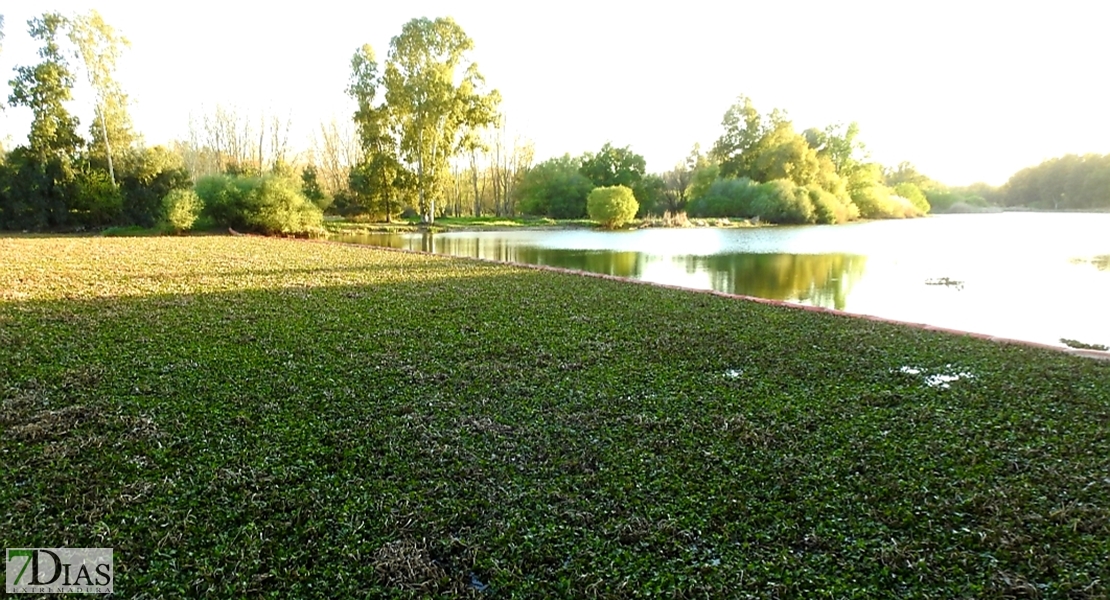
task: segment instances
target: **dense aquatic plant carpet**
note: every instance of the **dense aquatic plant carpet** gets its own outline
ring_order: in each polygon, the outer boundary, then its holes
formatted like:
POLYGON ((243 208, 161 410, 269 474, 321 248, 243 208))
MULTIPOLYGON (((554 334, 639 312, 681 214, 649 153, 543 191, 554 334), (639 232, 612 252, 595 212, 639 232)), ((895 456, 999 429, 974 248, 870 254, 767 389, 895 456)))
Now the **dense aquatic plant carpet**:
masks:
POLYGON ((122 597, 418 597, 455 594, 496 597, 706 597, 1107 598, 1110 582, 1110 364, 1051 351, 668 289, 501 265, 325 243, 242 237, 107 238, 0 237, 0 541, 6 547, 113 547, 122 597))

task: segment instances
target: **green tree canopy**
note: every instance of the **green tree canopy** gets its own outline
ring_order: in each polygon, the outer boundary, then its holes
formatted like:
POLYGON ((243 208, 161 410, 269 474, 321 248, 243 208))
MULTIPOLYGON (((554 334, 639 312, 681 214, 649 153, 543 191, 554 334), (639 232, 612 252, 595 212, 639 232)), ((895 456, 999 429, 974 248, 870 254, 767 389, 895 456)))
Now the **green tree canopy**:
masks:
POLYGON ((885 184, 893 187, 903 183, 913 184, 918 188, 923 191, 940 188, 942 186, 917 170, 913 164, 907 161, 903 161, 893 168, 884 168, 882 172, 885 184))
POLYGON ((923 214, 927 214, 930 210, 930 206, 925 194, 916 184, 908 182, 903 182, 894 186, 894 190, 897 195, 908 200, 923 214))
MULTIPOLYGON (((785 112, 776 109, 766 116, 759 114, 749 98, 742 96, 726 113, 722 123, 725 130, 714 146, 712 156, 720 163, 720 176, 728 178, 745 177, 762 183, 781 179, 788 180, 798 186, 816 185, 835 195, 845 195, 843 178, 838 172, 837 162, 846 162, 842 154, 851 152, 840 147, 852 147, 851 136, 845 142, 834 127, 823 131, 811 129, 802 134, 797 133, 785 112)), ((850 127, 847 135, 854 136, 854 130, 850 127)))
POLYGON ((595 187, 590 180, 580 173, 580 161, 568 155, 550 159, 535 166, 525 173, 515 191, 520 209, 525 214, 547 216, 553 218, 583 218, 586 214, 588 193, 595 187))
POLYGON ((766 135, 768 126, 750 99, 745 96, 741 96, 726 112, 722 120, 724 131, 711 150, 711 155, 720 166, 720 176, 725 177, 749 177, 754 169, 754 161, 760 144, 766 135))
POLYGON ((38 53, 42 61, 35 66, 20 66, 16 68, 16 78, 10 81, 11 91, 9 102, 14 106, 24 106, 31 109, 33 118, 28 138, 30 152, 41 160, 56 159, 72 160, 83 141, 77 133, 78 119, 70 114, 65 105, 72 97, 74 77, 58 43, 59 32, 68 25, 68 20, 59 13, 46 13, 28 22, 31 37, 43 43, 38 53))
POLYGON ((647 174, 633 185, 632 190, 638 205, 637 217, 643 217, 650 214, 659 215, 668 210, 669 204, 667 198, 667 183, 661 175, 647 174))
POLYGON ((636 185, 645 174, 646 170, 646 163, 643 157, 631 151, 629 147, 617 148, 607 141, 598 153, 586 153, 581 160, 581 172, 597 187, 622 185, 631 188, 636 185))
MULTIPOLYGON (((1003 204, 1010 206, 1026 206, 1049 209, 1085 209, 1110 207, 1110 154, 1104 155, 1091 154, 1083 155, 1071 154, 1047 160, 1037 165, 1020 170, 1011 177, 998 193, 1003 204)), ((984 190, 968 190, 979 196, 984 190)))
POLYGON ((451 18, 418 18, 405 24, 400 35, 393 38, 382 78, 390 121, 398 138, 401 156, 415 173, 415 182, 421 211, 428 222, 435 220, 435 199, 440 194, 449 159, 470 142, 473 131, 494 124, 500 97, 496 90, 483 92, 485 82, 476 65, 467 58, 474 43, 451 18))
POLYGON ((115 184, 114 157, 130 148, 135 138, 127 108, 127 98, 114 78, 116 63, 124 48, 131 43, 106 23, 97 11, 93 10, 85 15, 80 15, 69 21, 69 38, 76 49, 75 56, 82 61, 89 82, 95 93, 95 117, 90 129, 92 141, 90 149, 95 158, 101 158, 106 162, 110 179, 115 184))
POLYGON ((417 179, 401 160, 401 137, 403 133, 396 113, 386 101, 384 90, 386 84, 380 72, 371 46, 363 45, 351 58, 351 77, 347 92, 356 101, 356 111, 353 118, 357 128, 362 152, 362 160, 350 168, 348 183, 353 203, 366 213, 382 216, 388 221, 400 213, 404 203, 410 201, 418 184, 417 179))

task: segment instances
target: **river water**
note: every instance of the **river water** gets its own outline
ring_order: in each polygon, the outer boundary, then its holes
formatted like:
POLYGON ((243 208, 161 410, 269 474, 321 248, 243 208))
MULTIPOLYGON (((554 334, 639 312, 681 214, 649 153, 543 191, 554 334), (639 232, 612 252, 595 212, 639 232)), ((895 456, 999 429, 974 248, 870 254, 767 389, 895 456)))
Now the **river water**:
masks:
POLYGON ((801 227, 654 229, 611 232, 588 230, 525 230, 396 234, 382 233, 342 236, 337 240, 469 257, 570 268, 692 288, 716 290, 1063 346, 1061 338, 1110 346, 1110 214, 1044 213, 1000 213, 996 214, 942 215, 919 219, 801 227))

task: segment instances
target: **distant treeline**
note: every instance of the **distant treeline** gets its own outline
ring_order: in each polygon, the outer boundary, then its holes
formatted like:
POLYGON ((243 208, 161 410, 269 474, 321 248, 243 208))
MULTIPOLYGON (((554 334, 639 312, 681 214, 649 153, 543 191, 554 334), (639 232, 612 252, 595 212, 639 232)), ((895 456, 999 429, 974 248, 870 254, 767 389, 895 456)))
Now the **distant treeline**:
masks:
POLYGON ((999 205, 1011 207, 1026 207, 1059 210, 1110 209, 1110 154, 1104 155, 1089 154, 1084 156, 1068 155, 1048 160, 1036 166, 1023 169, 1010 178, 1008 182, 997 191, 995 199, 999 205))
POLYGON ((628 149, 606 144, 600 151, 575 158, 566 156, 545 161, 524 174, 517 191, 520 209, 526 214, 538 214, 556 218, 579 218, 586 215, 586 195, 595 187, 622 185, 631 188, 639 204, 639 216, 686 212, 692 216, 755 219, 776 223, 841 223, 861 218, 902 218, 922 215, 930 211, 924 190, 911 180, 888 182, 882 166, 869 160, 858 138, 859 129, 855 123, 798 132, 783 110, 761 115, 747 97, 742 97, 724 114, 722 135, 707 154, 696 146, 686 160, 663 174, 646 174, 644 158, 628 149))
POLYGON ((633 192, 640 217, 687 213, 691 216, 754 219, 778 223, 840 223, 860 218, 906 218, 933 212, 989 210, 996 206, 1048 209, 1110 209, 1110 156, 1065 156, 1019 172, 999 189, 982 184, 951 189, 921 174, 908 162, 889 169, 869 159, 855 123, 798 130, 783 110, 761 113, 743 95, 724 113, 720 138, 706 152, 695 145, 688 158, 665 172, 649 173, 643 156, 608 142, 599 151, 553 158, 534 165, 532 142, 507 135, 496 90, 489 90, 467 55, 474 44, 452 19, 413 19, 392 42, 383 62, 365 45, 353 54, 348 92, 358 107, 347 124, 322 125, 309 153, 294 154, 287 139, 291 124, 273 116, 258 118, 220 107, 190 125, 189 137, 165 147, 144 148, 128 114, 128 98, 114 78, 116 60, 129 43, 95 12, 71 17, 49 12, 28 22, 28 34, 40 44, 38 64, 17 67, 9 84, 8 106, 29 108, 33 117, 26 143, 13 149, 0 148, 0 230, 85 230, 119 226, 162 227, 173 230, 228 226, 270 233, 302 233, 320 229, 324 212, 383 220, 418 215, 428 223, 441 216, 540 215, 562 219, 587 217, 587 196, 597 187, 625 186, 633 192), (95 114, 85 133, 69 109, 79 77, 88 80, 81 99, 95 114), (437 48, 447 55, 446 61, 426 49, 437 48))

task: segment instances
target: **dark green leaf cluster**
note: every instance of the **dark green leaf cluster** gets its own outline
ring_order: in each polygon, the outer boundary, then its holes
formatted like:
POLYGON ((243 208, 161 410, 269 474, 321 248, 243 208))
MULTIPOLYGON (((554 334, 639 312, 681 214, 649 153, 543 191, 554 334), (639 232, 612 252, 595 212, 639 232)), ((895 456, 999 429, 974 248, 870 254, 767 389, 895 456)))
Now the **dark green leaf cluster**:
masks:
POLYGON ((598 153, 586 153, 574 159, 569 154, 548 160, 533 167, 526 173, 514 191, 523 214, 562 219, 577 219, 587 216, 587 196, 593 188, 621 186, 631 189, 639 208, 638 217, 653 211, 665 201, 666 184, 660 176, 645 175, 646 162, 642 156, 635 153, 628 147, 618 148, 607 142, 598 153))
POLYGON ((323 189, 319 181, 316 165, 308 164, 301 171, 302 192, 306 198, 315 204, 322 211, 326 211, 328 207, 332 204, 333 200, 323 189))

